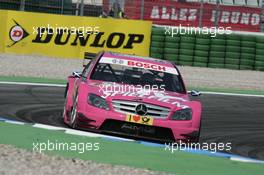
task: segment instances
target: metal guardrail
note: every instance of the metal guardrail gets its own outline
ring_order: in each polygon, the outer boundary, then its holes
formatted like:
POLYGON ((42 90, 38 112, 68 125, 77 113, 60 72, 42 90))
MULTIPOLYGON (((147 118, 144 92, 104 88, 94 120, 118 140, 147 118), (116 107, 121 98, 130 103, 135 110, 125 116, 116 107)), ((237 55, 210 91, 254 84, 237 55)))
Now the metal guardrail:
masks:
POLYGON ((17 10, 23 11, 38 12, 46 13, 61 14, 69 15, 84 16, 99 16, 102 12, 102 1, 98 0, 0 0, 0 9, 17 10))

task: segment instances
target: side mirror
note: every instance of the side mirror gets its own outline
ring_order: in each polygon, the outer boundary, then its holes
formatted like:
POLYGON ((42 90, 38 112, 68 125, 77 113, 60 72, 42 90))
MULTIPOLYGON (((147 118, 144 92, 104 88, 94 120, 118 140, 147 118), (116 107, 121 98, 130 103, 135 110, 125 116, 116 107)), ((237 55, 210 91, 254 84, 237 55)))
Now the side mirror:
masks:
POLYGON ((74 71, 73 73, 72 71, 72 76, 76 78, 81 78, 82 74, 81 72, 74 71))
POLYGON ((189 94, 192 96, 200 96, 201 94, 202 93, 196 90, 190 90, 192 91, 188 91, 188 95, 189 94))

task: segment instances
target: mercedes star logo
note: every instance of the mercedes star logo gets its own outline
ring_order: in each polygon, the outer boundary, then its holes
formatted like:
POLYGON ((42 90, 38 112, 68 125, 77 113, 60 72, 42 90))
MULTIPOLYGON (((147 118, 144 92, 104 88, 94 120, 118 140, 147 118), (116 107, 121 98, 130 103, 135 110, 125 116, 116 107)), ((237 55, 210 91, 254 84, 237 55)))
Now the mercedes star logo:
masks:
POLYGON ((135 110, 138 115, 146 115, 147 113, 147 109, 146 105, 142 104, 140 104, 136 106, 135 110))

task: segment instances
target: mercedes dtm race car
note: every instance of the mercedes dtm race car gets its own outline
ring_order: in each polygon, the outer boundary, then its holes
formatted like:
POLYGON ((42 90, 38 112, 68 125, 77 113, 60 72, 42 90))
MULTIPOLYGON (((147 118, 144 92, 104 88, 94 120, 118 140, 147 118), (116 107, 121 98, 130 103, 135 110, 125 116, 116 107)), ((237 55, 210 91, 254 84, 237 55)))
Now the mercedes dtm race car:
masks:
POLYGON ((197 142, 199 138, 201 118, 201 104, 197 101, 191 101, 186 90, 180 73, 174 64, 168 61, 151 58, 107 52, 103 51, 94 56, 88 64, 84 66, 84 70, 80 73, 75 72, 69 77, 65 93, 66 99, 63 115, 64 122, 73 128, 78 128, 91 130, 137 138, 165 142, 176 142, 180 140, 187 142, 197 142))

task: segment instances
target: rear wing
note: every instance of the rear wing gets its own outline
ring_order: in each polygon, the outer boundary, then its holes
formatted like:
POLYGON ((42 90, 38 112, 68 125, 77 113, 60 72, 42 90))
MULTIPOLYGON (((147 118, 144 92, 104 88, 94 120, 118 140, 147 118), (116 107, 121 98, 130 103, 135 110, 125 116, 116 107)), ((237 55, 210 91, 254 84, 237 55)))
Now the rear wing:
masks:
POLYGON ((97 54, 95 53, 88 52, 84 52, 83 67, 85 67, 90 61, 91 60, 95 58, 97 54))

